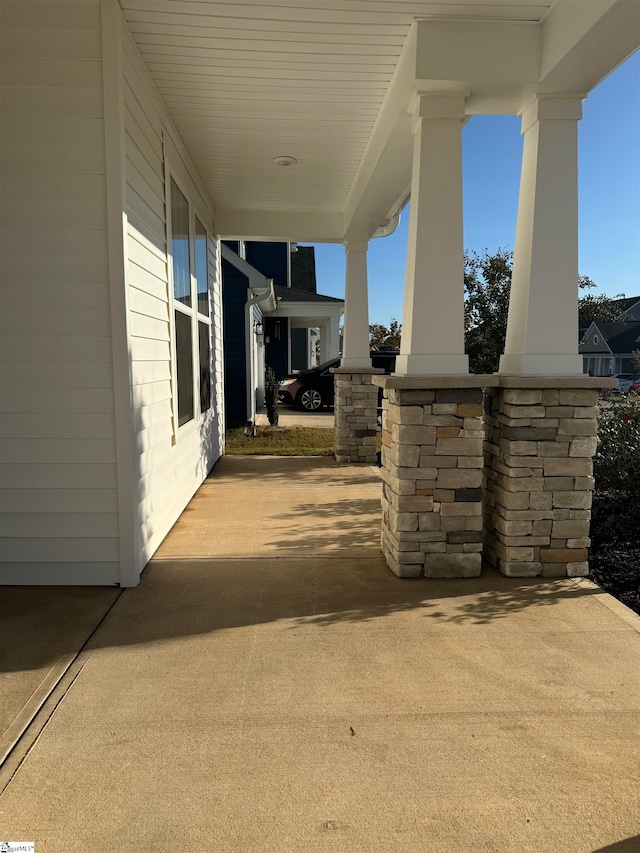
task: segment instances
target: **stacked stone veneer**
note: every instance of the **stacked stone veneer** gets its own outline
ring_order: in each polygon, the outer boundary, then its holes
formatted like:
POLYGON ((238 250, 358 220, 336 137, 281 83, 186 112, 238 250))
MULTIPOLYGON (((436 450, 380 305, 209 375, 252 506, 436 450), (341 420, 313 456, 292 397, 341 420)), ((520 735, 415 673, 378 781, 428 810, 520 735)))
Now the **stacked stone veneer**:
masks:
POLYGON ((402 380, 387 378, 378 381, 387 388, 383 402, 382 462, 383 489, 381 546, 388 565, 398 575, 404 577, 466 577, 480 575, 482 559, 482 469, 483 463, 482 388, 393 388, 402 380))
POLYGON ((377 452, 376 447, 378 388, 372 384, 373 376, 384 372, 379 369, 373 369, 354 372, 345 368, 337 368, 333 370, 335 387, 334 413, 335 417, 335 457, 338 462, 375 464, 377 460, 377 452))
POLYGON ((507 576, 582 576, 588 573, 587 555, 593 482, 591 458, 596 450, 597 420, 597 391, 591 388, 551 387, 513 387, 487 388, 485 395, 485 482, 484 507, 485 529, 485 558, 507 576))

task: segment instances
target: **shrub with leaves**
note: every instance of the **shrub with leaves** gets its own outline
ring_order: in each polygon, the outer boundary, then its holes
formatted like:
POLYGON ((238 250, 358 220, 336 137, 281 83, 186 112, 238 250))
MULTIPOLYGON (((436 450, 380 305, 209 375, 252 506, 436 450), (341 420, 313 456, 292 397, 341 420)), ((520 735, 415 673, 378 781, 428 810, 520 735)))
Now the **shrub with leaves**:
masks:
POLYGON ((594 459, 594 471, 597 482, 597 488, 618 491, 630 496, 636 493, 640 496, 640 398, 634 396, 626 397, 612 395, 603 401, 598 424, 599 428, 599 437, 597 450, 594 459))
POLYGON ((279 403, 278 395, 279 389, 279 383, 272 367, 267 367, 265 373, 265 403, 269 424, 277 427, 279 419, 279 411, 278 407, 279 403))
POLYGON ((599 430, 597 450, 594 459, 594 475, 597 500, 594 504, 594 527, 604 540, 620 538, 620 527, 627 527, 635 539, 640 521, 640 397, 633 395, 625 398, 619 395, 610 395, 602 401, 598 425, 599 430))

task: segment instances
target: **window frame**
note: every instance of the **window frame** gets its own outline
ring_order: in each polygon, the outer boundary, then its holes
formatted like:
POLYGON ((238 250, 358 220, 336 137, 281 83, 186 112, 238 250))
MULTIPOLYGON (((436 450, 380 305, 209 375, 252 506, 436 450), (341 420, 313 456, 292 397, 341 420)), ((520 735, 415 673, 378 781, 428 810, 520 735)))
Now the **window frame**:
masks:
POLYGON ((207 225, 208 217, 186 188, 185 184, 167 162, 165 168, 165 207, 170 336, 172 421, 173 425, 173 442, 199 428, 214 413, 216 400, 214 387, 215 379, 214 361, 215 345, 214 337, 215 331, 213 314, 214 304, 213 292, 214 279, 210 272, 209 254, 212 249, 213 237, 211 229, 207 225), (188 208, 189 273, 190 281, 191 305, 187 306, 175 298, 174 289, 173 259, 172 182, 186 199, 188 208), (191 333, 192 395, 193 396, 192 417, 183 424, 179 425, 177 364, 176 311, 189 317, 191 333), (196 219, 199 223, 206 238, 206 263, 207 295, 209 314, 204 316, 198 309, 198 284, 196 274, 196 219), (208 325, 210 383, 209 388, 209 408, 201 412, 200 369, 200 350, 199 343, 200 323, 208 325))

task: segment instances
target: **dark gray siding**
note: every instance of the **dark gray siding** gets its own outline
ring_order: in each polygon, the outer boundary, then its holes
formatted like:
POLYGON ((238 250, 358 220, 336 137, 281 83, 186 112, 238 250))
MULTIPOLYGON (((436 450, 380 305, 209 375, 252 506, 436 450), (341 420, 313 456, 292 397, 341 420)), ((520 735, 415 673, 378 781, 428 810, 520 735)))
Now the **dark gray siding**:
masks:
POLYGON ((246 390, 245 305, 247 301, 248 278, 223 258, 222 263, 222 275, 224 328, 225 403, 227 429, 244 424, 247 419, 246 390))
POLYGON ((308 359, 308 330, 303 328, 295 328, 291 330, 291 366, 292 370, 302 370, 309 368, 308 359))
POLYGON ((289 327, 287 318, 276 319, 269 317, 265 317, 265 364, 273 368, 278 380, 285 378, 289 374, 288 353, 288 341, 289 327))
POLYGON ((313 246, 299 246, 291 255, 291 287, 300 290, 316 293, 315 251, 313 246))
POLYGON ((276 285, 288 287, 288 243, 246 242, 246 261, 266 277, 273 279, 276 285))

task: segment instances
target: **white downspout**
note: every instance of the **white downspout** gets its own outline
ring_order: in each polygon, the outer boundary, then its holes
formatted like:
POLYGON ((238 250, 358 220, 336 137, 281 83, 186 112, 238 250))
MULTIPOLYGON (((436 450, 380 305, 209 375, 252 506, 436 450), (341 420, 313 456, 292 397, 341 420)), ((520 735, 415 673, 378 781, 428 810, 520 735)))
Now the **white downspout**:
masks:
POLYGON ((376 230, 372 235, 371 239, 386 237, 394 233, 399 226, 401 213, 399 212, 392 217, 379 227, 376 230))
POLYGON ((245 350, 247 385, 247 410, 248 420, 255 422, 256 415, 255 394, 253 379, 252 375, 253 371, 253 342, 255 337, 252 320, 252 307, 255 305, 270 299, 275 303, 275 293, 273 280, 271 279, 266 289, 253 296, 245 304, 245 350))

